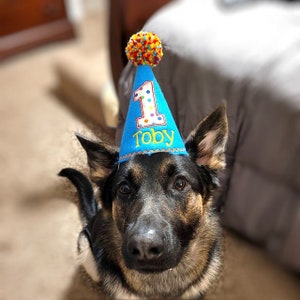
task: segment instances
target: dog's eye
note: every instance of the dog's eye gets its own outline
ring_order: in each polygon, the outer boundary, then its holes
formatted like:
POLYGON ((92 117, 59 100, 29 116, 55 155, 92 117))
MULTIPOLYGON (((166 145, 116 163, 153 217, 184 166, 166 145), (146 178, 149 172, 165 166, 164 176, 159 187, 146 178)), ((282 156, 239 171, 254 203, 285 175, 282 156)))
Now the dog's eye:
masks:
POLYGON ((132 191, 132 189, 130 185, 126 183, 121 183, 118 189, 118 190, 120 194, 127 195, 131 193, 132 191))
POLYGON ((182 177, 180 177, 176 179, 174 183, 174 188, 179 191, 182 191, 186 186, 187 182, 186 178, 182 177))

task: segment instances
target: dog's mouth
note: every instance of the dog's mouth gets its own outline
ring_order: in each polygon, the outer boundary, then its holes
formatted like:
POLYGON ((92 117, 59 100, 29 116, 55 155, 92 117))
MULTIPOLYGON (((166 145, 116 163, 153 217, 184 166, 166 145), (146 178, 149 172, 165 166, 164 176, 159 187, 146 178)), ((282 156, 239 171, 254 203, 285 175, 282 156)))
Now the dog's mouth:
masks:
POLYGON ((150 274, 161 273, 166 271, 171 270, 177 266, 180 260, 180 256, 179 258, 178 256, 176 260, 174 256, 168 256, 170 257, 165 257, 159 260, 148 261, 142 260, 134 260, 136 261, 125 259, 125 265, 130 269, 138 271, 140 273, 146 274, 150 274))
POLYGON ((153 268, 155 269, 151 268, 141 268, 137 269, 134 269, 140 273, 145 274, 154 274, 163 273, 163 272, 172 270, 174 268, 153 268))
POLYGON ((142 268, 138 267, 139 268, 135 267, 133 268, 129 268, 136 271, 142 274, 159 274, 164 272, 169 271, 173 269, 173 267, 171 268, 156 268, 146 267, 142 268))

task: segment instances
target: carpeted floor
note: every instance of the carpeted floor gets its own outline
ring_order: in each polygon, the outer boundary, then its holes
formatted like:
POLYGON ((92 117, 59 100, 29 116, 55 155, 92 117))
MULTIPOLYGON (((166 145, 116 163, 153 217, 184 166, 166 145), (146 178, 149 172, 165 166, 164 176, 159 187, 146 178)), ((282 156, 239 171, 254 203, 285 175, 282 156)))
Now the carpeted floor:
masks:
MULTIPOLYGON (((0 300, 67 300, 104 299, 81 274, 80 268, 76 265, 76 241, 80 226, 77 209, 75 204, 76 194, 68 183, 56 175, 61 168, 68 166, 77 167, 85 172, 85 156, 72 132, 78 131, 89 136, 100 136, 108 141, 113 140, 99 128, 81 118, 68 109, 55 91, 57 79, 53 68, 56 56, 67 50, 81 48, 88 52, 91 45, 102 45, 89 36, 95 27, 95 23, 87 21, 88 36, 80 35, 79 39, 43 47, 15 57, 0 65, 0 93, 1 97, 0 114, 0 185, 1 189, 0 208, 0 300)), ((300 294, 299 279, 280 268, 257 247, 248 243, 228 231, 225 236, 225 264, 223 277, 216 289, 207 299, 234 300, 297 300, 300 294)))

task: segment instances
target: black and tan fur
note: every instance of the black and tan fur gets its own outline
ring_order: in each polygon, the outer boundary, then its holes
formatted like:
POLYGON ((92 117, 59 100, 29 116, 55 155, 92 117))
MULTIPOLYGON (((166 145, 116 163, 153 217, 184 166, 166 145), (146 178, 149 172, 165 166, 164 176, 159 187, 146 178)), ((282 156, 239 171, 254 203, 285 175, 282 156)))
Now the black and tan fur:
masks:
POLYGON ((218 218, 214 208, 212 193, 218 184, 217 172, 225 167, 224 151, 227 138, 227 120, 224 106, 220 106, 200 123, 187 139, 186 146, 189 156, 172 155, 167 153, 159 153, 151 155, 137 155, 129 161, 118 164, 118 150, 101 142, 97 143, 90 141, 78 135, 78 139, 86 152, 91 172, 91 179, 98 186, 100 202, 99 206, 94 198, 93 189, 87 178, 75 169, 63 169, 59 175, 69 178, 78 189, 80 201, 80 210, 84 228, 79 237, 78 244, 79 256, 82 264, 93 279, 99 283, 106 294, 113 299, 200 299, 218 277, 221 265, 220 249, 221 245, 221 231, 218 218))

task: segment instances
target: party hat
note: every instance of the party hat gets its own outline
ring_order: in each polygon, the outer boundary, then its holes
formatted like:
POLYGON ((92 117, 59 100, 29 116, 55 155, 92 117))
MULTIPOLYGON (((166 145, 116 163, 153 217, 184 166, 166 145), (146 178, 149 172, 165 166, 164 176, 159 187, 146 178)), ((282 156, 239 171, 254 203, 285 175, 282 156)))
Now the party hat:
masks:
POLYGON ((133 90, 124 127, 120 148, 119 162, 127 161, 135 155, 140 154, 150 155, 159 152, 166 152, 178 155, 188 155, 183 141, 164 96, 152 70, 160 61, 163 55, 161 42, 156 34, 148 32, 138 32, 131 37, 127 45, 125 52, 129 60, 137 67, 133 86, 133 90))

